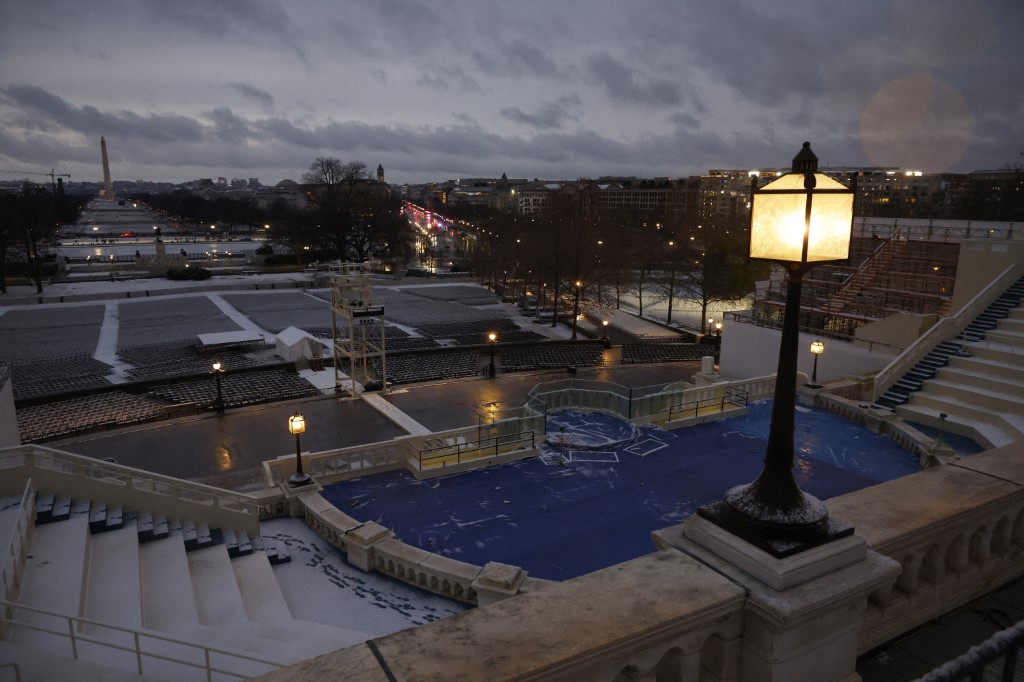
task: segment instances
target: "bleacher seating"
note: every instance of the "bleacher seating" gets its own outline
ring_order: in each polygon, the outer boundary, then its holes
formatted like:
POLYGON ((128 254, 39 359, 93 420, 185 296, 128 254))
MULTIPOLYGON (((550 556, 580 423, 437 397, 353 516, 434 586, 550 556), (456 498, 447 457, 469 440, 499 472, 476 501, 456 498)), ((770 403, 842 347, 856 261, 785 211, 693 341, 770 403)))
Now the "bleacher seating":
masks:
MULTIPOLYGON (((277 368, 234 373, 227 373, 222 376, 222 390, 225 407, 234 407, 315 395, 318 391, 299 376, 284 369, 277 368)), ((214 403, 216 394, 212 377, 152 386, 149 394, 158 399, 175 404, 189 404, 206 405, 214 403)))
MULTIPOLYGON (((479 355, 472 351, 453 351, 438 353, 421 353, 387 356, 387 382, 396 384, 411 383, 469 377, 477 375, 479 366, 479 355)), ((376 380, 380 378, 381 367, 378 360, 372 365, 376 380)))
POLYGON ((144 395, 134 394, 121 390, 111 390, 96 394, 19 407, 17 411, 18 426, 22 442, 28 443, 54 439, 109 426, 119 426, 161 418, 167 409, 160 402, 144 395))
MULTIPOLYGON (((175 342, 118 349, 118 357, 124 362, 133 366, 126 372, 130 381, 149 381, 178 376, 188 376, 209 372, 214 358, 210 355, 200 353, 191 342, 175 342)), ((220 361, 225 369, 231 370, 257 366, 258 362, 237 351, 226 350, 217 354, 216 359, 220 361)))
POLYGON ((505 371, 517 371, 535 369, 597 366, 603 363, 603 348, 596 344, 588 343, 586 344, 574 344, 519 346, 507 348, 502 351, 501 368, 505 371))
POLYGON ((108 388, 111 384, 105 377, 111 373, 110 367, 86 354, 78 354, 70 357, 54 358, 44 358, 27 361, 15 361, 10 364, 13 391, 15 400, 19 400, 57 394, 108 388))
POLYGON ((679 343, 642 343, 638 344, 623 344, 622 349, 622 364, 688 361, 698 361, 705 356, 715 356, 718 350, 717 346, 705 344, 679 343))

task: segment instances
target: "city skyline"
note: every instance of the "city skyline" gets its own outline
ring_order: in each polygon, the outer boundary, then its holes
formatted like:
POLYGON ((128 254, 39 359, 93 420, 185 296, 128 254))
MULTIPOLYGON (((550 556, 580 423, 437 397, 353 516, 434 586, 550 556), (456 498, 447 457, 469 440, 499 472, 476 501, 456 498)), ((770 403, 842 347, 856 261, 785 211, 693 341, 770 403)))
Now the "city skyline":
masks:
POLYGON ((342 8, 318 0, 295 5, 247 0, 209 5, 189 0, 171 5, 53 0, 0 9, 0 171, 71 173, 72 182, 103 182, 99 139, 106 136, 113 179, 179 182, 205 177, 258 177, 263 184, 298 179, 317 155, 384 166, 388 183, 415 183, 469 177, 575 178, 608 175, 686 177, 714 168, 783 167, 807 138, 826 166, 896 166, 931 173, 997 169, 1021 162, 1024 97, 1012 84, 1024 80, 1024 66, 1014 53, 1014 29, 1024 24, 1024 8, 1011 1, 958 2, 915 0, 830 6, 826 17, 816 5, 798 2, 691 5, 659 0, 637 6, 606 2, 487 4, 398 0, 342 8))

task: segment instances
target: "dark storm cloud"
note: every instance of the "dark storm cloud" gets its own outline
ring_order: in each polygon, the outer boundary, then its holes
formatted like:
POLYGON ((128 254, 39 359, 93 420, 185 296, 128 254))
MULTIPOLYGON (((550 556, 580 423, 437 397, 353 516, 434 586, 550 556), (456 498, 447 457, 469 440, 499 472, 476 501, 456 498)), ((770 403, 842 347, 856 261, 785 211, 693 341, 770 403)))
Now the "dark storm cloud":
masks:
POLYGON ((578 120, 578 116, 569 111, 569 107, 576 107, 580 105, 580 98, 576 95, 559 98, 558 102, 550 102, 543 105, 533 114, 525 112, 517 107, 509 107, 502 109, 501 115, 509 120, 538 128, 560 128, 565 120, 578 120))
POLYGON ((681 95, 676 85, 666 80, 654 80, 645 82, 629 67, 607 54, 589 56, 585 63, 586 73, 601 85, 608 96, 613 100, 626 103, 646 105, 673 106, 680 103, 681 95))
POLYGON ((230 109, 221 107, 210 111, 206 113, 207 118, 212 122, 212 136, 221 141, 233 144, 243 144, 253 135, 248 123, 233 113, 230 109))
POLYGON ((272 107, 274 103, 274 97, 267 91, 246 83, 238 82, 229 82, 226 86, 239 92, 242 96, 255 102, 268 109, 272 107))
POLYGON ((135 137, 159 142, 180 141, 196 141, 202 138, 202 126, 195 120, 182 116, 149 114, 144 116, 124 110, 115 113, 103 112, 91 106, 74 107, 59 97, 34 86, 16 85, 0 91, 6 101, 15 106, 34 112, 44 117, 36 127, 41 127, 47 119, 77 132, 93 135, 110 134, 115 131, 120 135, 127 138, 135 137))

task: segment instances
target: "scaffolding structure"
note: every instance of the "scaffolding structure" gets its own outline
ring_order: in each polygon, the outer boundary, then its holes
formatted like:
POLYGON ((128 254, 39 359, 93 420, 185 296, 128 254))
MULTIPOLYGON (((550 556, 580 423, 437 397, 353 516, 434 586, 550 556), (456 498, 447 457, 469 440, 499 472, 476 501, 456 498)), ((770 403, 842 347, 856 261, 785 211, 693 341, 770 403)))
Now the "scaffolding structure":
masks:
POLYGON ((365 391, 387 388, 384 305, 374 303, 372 282, 369 271, 363 263, 336 263, 329 267, 330 277, 332 325, 332 336, 334 351, 335 385, 338 394, 347 391, 352 398, 359 397, 361 387, 365 391), (342 374, 349 378, 343 386, 342 374))

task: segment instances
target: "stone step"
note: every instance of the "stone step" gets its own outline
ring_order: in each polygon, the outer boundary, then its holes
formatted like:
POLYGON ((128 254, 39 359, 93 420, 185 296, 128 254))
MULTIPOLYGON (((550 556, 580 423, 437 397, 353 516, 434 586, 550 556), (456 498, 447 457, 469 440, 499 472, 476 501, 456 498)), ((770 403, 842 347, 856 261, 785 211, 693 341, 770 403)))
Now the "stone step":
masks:
POLYGON ((988 387, 981 387, 937 378, 928 382, 919 394, 934 396, 950 397, 967 402, 977 407, 986 408, 999 412, 1024 414, 1024 402, 1018 392, 1001 392, 995 385, 988 387))
MULTIPOLYGON (((88 579, 86 590, 85 607, 83 615, 87 618, 134 629, 142 628, 142 585, 138 534, 131 527, 94 535, 90 541, 88 579)), ((123 646, 131 645, 130 637, 126 637, 123 646)))
POLYGON ((188 553, 187 558, 199 621, 203 625, 217 626, 234 621, 248 621, 245 608, 228 552, 227 547, 218 545, 195 550, 188 553))
POLYGON ((944 412, 948 416, 942 424, 942 428, 949 433, 954 433, 973 440, 985 449, 989 449, 1009 444, 1017 440, 1020 436, 1012 435, 997 424, 978 421, 952 414, 936 408, 923 405, 908 404, 900 407, 898 413, 902 419, 938 428, 940 424, 939 415, 944 412))
MULTIPOLYGON (((61 614, 80 616, 87 573, 87 560, 89 540, 88 519, 85 515, 76 515, 65 521, 44 524, 35 528, 18 598, 20 603, 61 614)), ((11 634, 12 641, 41 646, 61 646, 61 638, 43 632, 15 626, 11 634)), ((17 610, 14 618, 37 626, 62 632, 67 630, 67 621, 24 610, 17 610)))
POLYGON ((1002 362, 1013 365, 1019 365, 1024 364, 1024 349, 1006 343, 987 340, 971 342, 967 344, 972 356, 1002 362))
POLYGON ((1018 396, 1018 400, 1024 403, 1024 379, 1016 379, 986 372, 977 372, 964 368, 951 366, 940 370, 937 375, 937 379, 951 383, 983 389, 995 390, 1001 393, 1018 396))
POLYGON ((999 359, 995 359, 973 356, 969 358, 955 358, 950 365, 951 369, 982 375, 996 376, 1011 379, 1017 381, 1024 381, 1024 357, 1021 357, 1019 363, 1006 362, 999 359))
POLYGON ((199 624, 199 617, 184 542, 177 542, 172 534, 170 541, 145 543, 139 547, 142 582, 143 606, 143 623, 145 627, 160 631, 175 631, 199 624))

